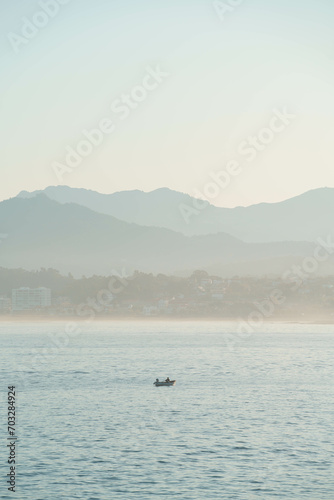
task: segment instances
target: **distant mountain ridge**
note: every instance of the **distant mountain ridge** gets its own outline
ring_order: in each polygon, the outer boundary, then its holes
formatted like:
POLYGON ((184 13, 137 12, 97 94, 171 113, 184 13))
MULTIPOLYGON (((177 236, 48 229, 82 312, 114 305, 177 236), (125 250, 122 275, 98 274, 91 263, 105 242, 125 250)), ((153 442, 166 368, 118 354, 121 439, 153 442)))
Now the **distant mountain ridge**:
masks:
POLYGON ((235 270, 242 266, 243 272, 251 274, 264 274, 261 262, 266 262, 266 272, 270 272, 274 269, 269 262, 275 262, 275 272, 280 272, 280 265, 284 270, 290 262, 312 253, 314 248, 313 243, 291 242, 256 244, 245 243, 230 235, 223 233, 190 237, 164 228, 143 226, 122 221, 109 215, 100 214, 80 205, 72 203, 58 203, 44 194, 40 194, 29 198, 15 197, 0 203, 0 233, 9 235, 0 246, 0 266, 9 268, 40 269, 41 267, 57 269, 62 272, 88 275, 97 274, 110 275, 112 271, 124 269, 130 274, 136 269, 150 272, 179 273, 184 270, 205 269, 215 270, 226 269, 230 266, 235 270))
MULTIPOLYGON (((67 203, 76 203, 99 213, 110 215, 126 222, 133 223, 143 226, 150 226, 166 228, 188 236, 212 234, 223 232, 249 243, 284 241, 314 241, 320 236, 334 234, 334 229, 332 219, 334 212, 334 188, 319 188, 279 203, 263 203, 247 207, 221 208, 208 203, 206 207, 189 216, 188 224, 181 212, 198 207, 197 200, 188 195, 164 187, 148 193, 139 190, 118 192, 111 194, 102 194, 94 191, 64 186, 51 186, 42 191, 49 198, 62 204, 67 203)), ((30 193, 23 191, 17 197, 24 198, 35 197, 40 191, 30 193)))

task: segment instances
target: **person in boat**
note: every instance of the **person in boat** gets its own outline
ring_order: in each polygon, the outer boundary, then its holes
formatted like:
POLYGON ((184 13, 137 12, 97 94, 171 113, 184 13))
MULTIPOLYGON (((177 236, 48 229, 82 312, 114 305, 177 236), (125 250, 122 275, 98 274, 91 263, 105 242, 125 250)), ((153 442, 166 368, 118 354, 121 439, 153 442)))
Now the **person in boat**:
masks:
POLYGON ((167 379, 166 378, 165 382, 170 382, 170 380, 168 376, 167 379))
POLYGON ((157 377, 156 382, 159 382, 159 379, 157 377))

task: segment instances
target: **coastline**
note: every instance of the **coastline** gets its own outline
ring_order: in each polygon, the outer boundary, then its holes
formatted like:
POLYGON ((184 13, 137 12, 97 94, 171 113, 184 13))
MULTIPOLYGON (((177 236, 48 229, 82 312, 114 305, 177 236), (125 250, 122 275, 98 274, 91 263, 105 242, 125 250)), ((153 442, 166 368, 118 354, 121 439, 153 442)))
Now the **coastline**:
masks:
MULTIPOLYGON (((123 317, 98 316, 93 319, 87 319, 77 316, 60 317, 35 315, 16 316, 8 315, 2 315, 0 318, 0 323, 64 323, 75 322, 79 324, 92 324, 96 322, 101 323, 120 323, 124 322, 143 323, 162 323, 202 322, 202 323, 209 322, 232 323, 239 324, 248 320, 242 317, 238 318, 234 317, 229 318, 213 317, 179 317, 159 316, 135 317, 131 316, 123 317)), ((263 318, 260 324, 295 324, 334 325, 334 317, 318 318, 276 318, 263 318)))

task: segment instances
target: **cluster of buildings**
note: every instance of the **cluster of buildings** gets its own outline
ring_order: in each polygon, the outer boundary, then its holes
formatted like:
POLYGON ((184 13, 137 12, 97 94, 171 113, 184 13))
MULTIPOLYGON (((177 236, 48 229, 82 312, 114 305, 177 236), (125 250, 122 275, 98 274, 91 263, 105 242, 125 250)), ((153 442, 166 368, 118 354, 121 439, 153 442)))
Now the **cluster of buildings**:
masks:
POLYGON ((13 289, 11 298, 4 296, 0 296, 0 313, 14 313, 26 311, 40 311, 45 309, 51 307, 51 289, 43 287, 34 288, 22 287, 21 288, 13 289))
POLYGON ((233 318, 245 317, 254 311, 268 306, 268 301, 273 295, 281 301, 274 308, 274 316, 281 319, 302 318, 306 317, 334 319, 334 278, 320 277, 309 279, 298 285, 294 282, 288 283, 278 278, 237 277, 230 279, 224 279, 214 276, 203 276, 187 279, 188 286, 178 293, 169 294, 162 289, 151 297, 131 296, 120 296, 103 312, 107 314, 150 316, 202 317, 233 318))
POLYGON ((188 278, 146 275, 140 274, 129 281, 119 294, 110 294, 110 298, 95 292, 98 288, 94 282, 86 289, 87 299, 82 299, 83 295, 76 290, 67 290, 69 296, 63 296, 64 288, 57 291, 44 287, 32 288, 26 287, 16 288, 11 291, 11 298, 0 295, 0 314, 11 314, 16 315, 27 312, 61 317, 98 315, 102 316, 143 317, 161 316, 168 317, 212 317, 233 318, 246 315, 258 308, 265 307, 266 302, 274 291, 284 298, 279 307, 275 307, 275 315, 282 318, 301 317, 309 315, 334 318, 334 277, 315 277, 299 283, 287 283, 278 278, 235 277, 229 280, 198 271, 188 278))

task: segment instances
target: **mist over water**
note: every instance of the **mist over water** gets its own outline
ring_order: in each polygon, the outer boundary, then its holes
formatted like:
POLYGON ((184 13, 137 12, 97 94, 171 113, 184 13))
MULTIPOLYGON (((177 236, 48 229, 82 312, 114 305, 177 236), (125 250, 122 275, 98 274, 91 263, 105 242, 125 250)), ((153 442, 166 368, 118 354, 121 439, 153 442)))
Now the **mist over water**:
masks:
MULTIPOLYGON (((262 331, 239 343, 231 350, 225 338, 235 330, 233 323, 204 322, 120 322, 110 323, 96 322, 57 352, 47 333, 60 334, 65 330, 62 323, 0 324, 2 399, 1 434, 6 437, 5 402, 7 384, 17 386, 18 479, 16 496, 25 500, 86 499, 94 500, 163 498, 196 499, 332 499, 334 490, 333 469, 333 417, 334 343, 333 326, 266 324, 262 331), (153 380, 168 377, 178 380, 174 388, 154 388, 153 380)), ((7 473, 6 458, 1 461, 1 476, 7 473)), ((4 493, 2 499, 12 498, 4 493)))

